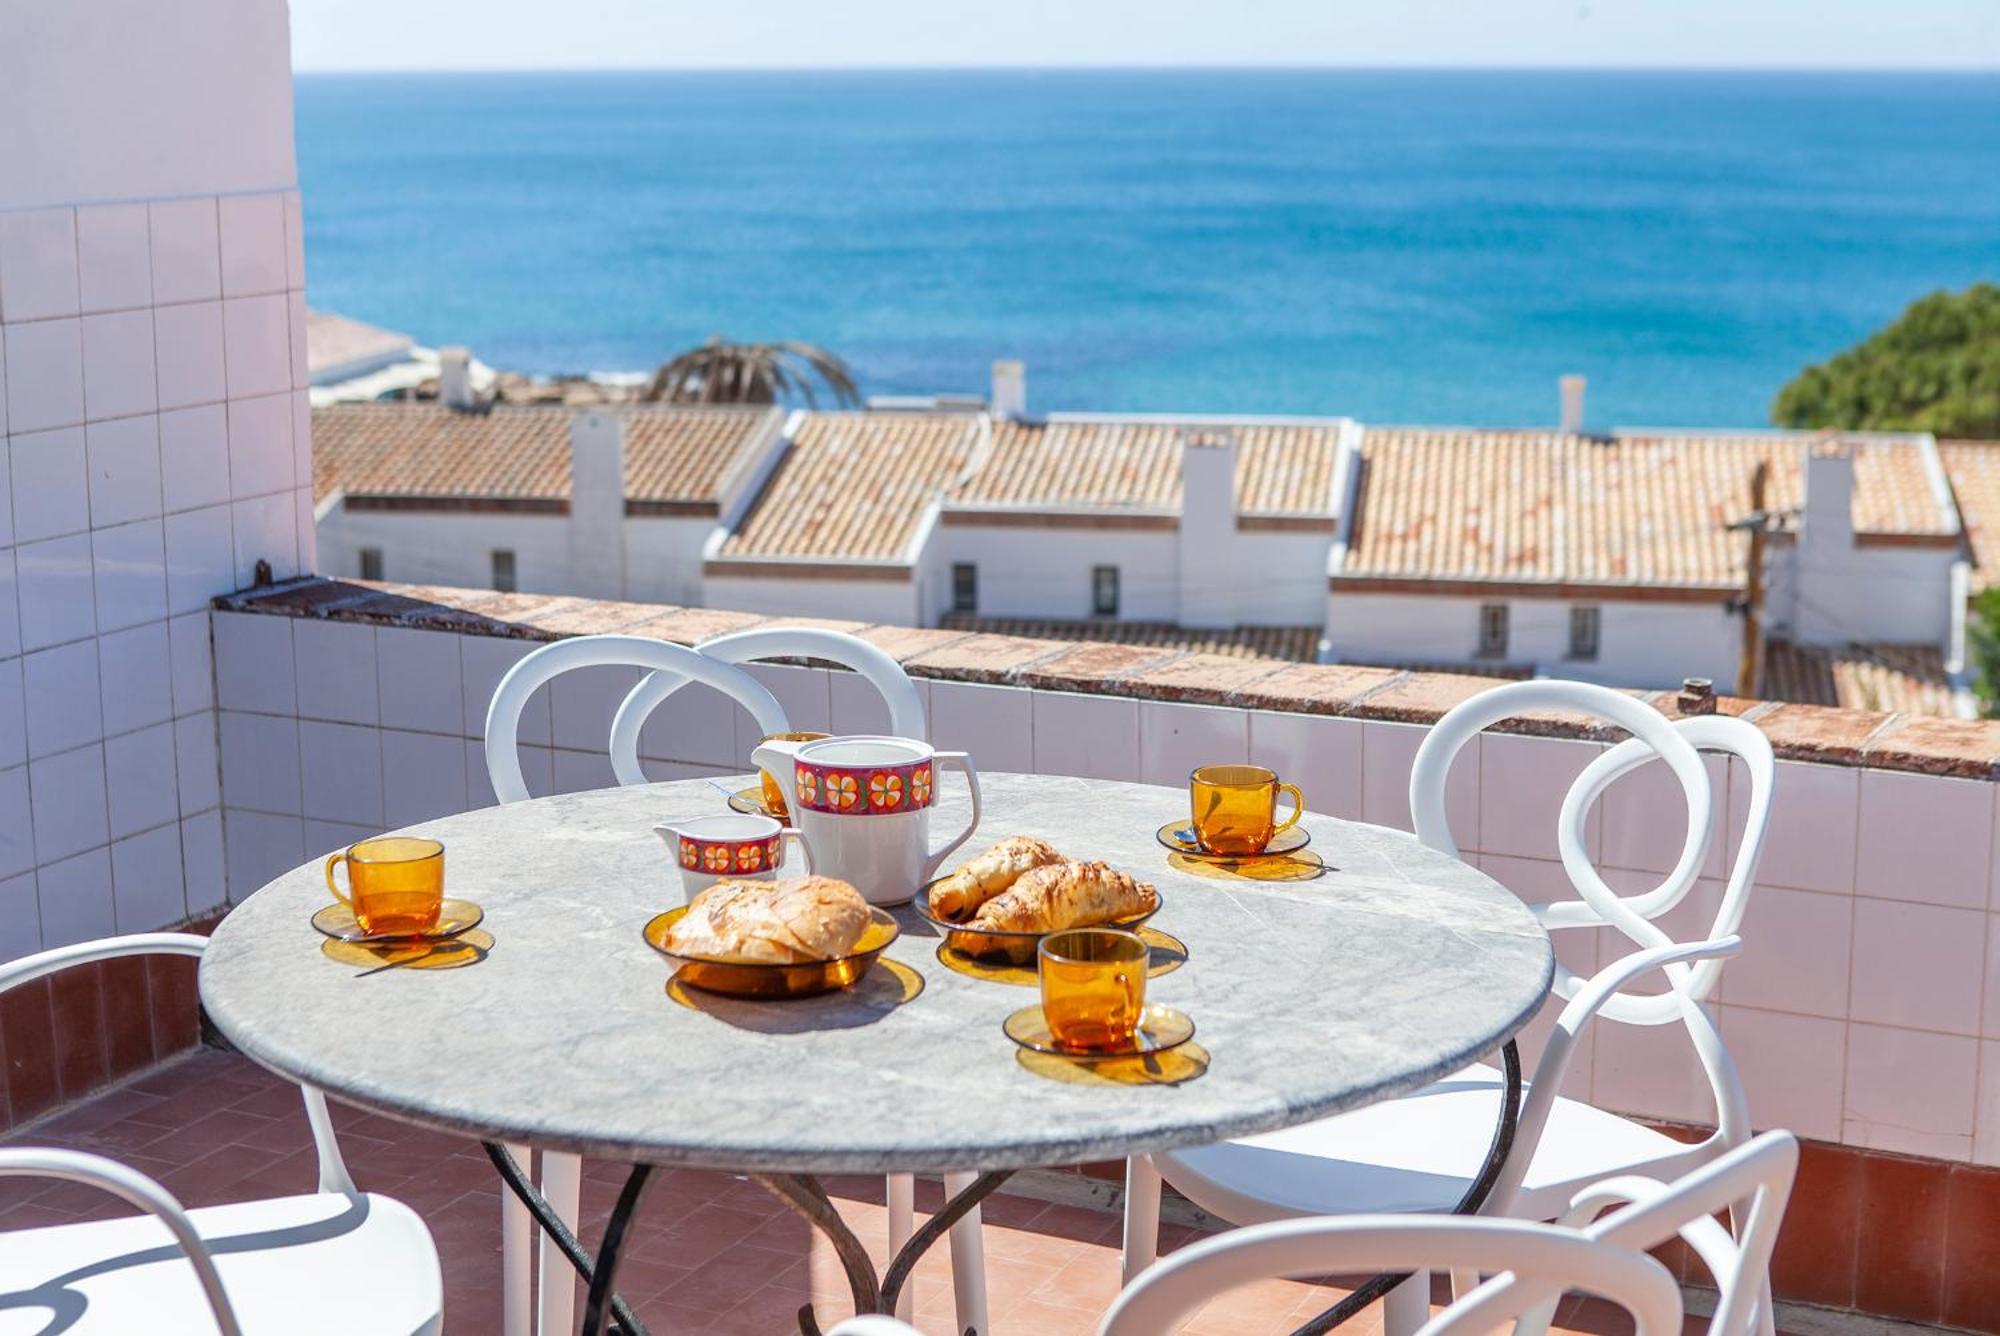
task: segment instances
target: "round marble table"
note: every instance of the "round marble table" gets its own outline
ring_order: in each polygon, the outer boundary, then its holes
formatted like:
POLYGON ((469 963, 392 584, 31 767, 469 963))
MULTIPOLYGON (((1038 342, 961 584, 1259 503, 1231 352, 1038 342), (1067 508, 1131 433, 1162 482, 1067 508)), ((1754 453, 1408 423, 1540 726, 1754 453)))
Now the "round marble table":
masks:
MULTIPOLYGON (((1034 834, 1077 856, 1102 858, 1160 886, 1165 903, 1153 924, 1187 944, 1186 965, 1153 980, 1148 996, 1188 1012, 1209 1059, 1200 1078, 1170 1085, 1055 1081, 1020 1060, 1000 1024, 1032 991, 964 976, 938 961, 935 931, 907 908, 883 978, 921 979, 921 992, 867 979, 855 993, 764 1004, 705 998, 694 1008, 668 996, 671 966, 639 937, 647 917, 682 901, 676 871, 652 824, 722 809, 722 794, 704 780, 595 791, 473 811, 410 828, 447 843, 448 893, 481 903, 495 944, 486 959, 461 969, 356 971, 324 957, 308 916, 328 900, 318 862, 283 874, 236 908, 217 929, 200 966, 200 996, 215 1024, 246 1054, 281 1074, 391 1116, 482 1138, 649 1164, 689 1165, 771 1176, 841 1172, 985 1172, 1113 1159, 1284 1127, 1412 1090, 1498 1048, 1539 1006, 1552 976, 1551 942, 1523 904, 1487 876, 1396 831, 1308 814, 1302 821, 1328 871, 1316 880, 1271 883, 1197 876, 1173 868, 1153 832, 1187 811, 1185 790, 1058 777, 987 774, 981 827, 960 857, 1008 834, 1034 834)), ((940 799, 934 831, 957 829, 967 802, 954 784, 940 799)))

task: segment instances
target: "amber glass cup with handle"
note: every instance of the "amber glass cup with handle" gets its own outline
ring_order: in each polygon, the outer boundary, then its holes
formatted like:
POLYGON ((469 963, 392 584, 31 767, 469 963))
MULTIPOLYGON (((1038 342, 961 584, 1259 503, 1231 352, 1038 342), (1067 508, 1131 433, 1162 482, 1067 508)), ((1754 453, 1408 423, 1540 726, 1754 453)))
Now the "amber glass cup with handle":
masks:
POLYGON ((1150 948, 1136 933, 1110 928, 1078 928, 1052 933, 1042 938, 1038 948, 1039 978, 1044 1016, 1057 1047, 1082 1054, 1123 1052, 1133 1047, 1144 1004, 1150 948))
POLYGON ((444 845, 436 840, 412 837, 391 836, 363 841, 327 857, 325 868, 326 883, 334 895, 349 906, 363 932, 372 936, 416 936, 434 929, 438 923, 444 887, 444 845), (338 865, 345 864, 349 888, 343 891, 334 874, 338 865))
POLYGON ((1195 838, 1203 850, 1216 855, 1249 856, 1261 854, 1279 834, 1296 824, 1304 812, 1303 794, 1297 786, 1280 780, 1276 773, 1264 767, 1242 764, 1200 766, 1190 776, 1191 817, 1195 838), (1281 823, 1276 815, 1279 795, 1289 794, 1294 809, 1281 823))
MULTIPOLYGON (((791 824, 784 790, 771 778, 768 771, 760 771, 759 775, 763 801, 767 814, 783 824, 791 824)), ((806 731, 795 731, 768 735, 761 740, 766 743, 777 741, 801 743, 829 738, 830 734, 824 732, 806 731)))

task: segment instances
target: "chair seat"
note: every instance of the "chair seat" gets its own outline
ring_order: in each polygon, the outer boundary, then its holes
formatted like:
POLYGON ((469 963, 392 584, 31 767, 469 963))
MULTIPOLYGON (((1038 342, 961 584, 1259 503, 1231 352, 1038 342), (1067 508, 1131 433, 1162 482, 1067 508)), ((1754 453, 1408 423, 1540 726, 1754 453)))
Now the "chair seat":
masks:
MULTIPOLYGON (((1478 1064, 1409 1096, 1284 1130, 1154 1157, 1166 1181, 1204 1210, 1242 1226, 1307 1215, 1448 1210, 1460 1200, 1483 1163, 1499 1119, 1504 1080, 1498 1069, 1478 1064)), ((1574 1189, 1633 1168, 1701 1158, 1697 1149, 1637 1123, 1580 1102, 1558 1098, 1511 1215, 1551 1218, 1563 1209, 1574 1189)))
MULTIPOLYGON (((441 1330, 441 1276, 434 1242, 418 1215, 397 1200, 374 1195, 316 1194, 200 1209, 188 1214, 212 1251, 237 1317, 248 1336, 432 1336, 441 1330)), ((217 1327, 193 1269, 165 1226, 155 1217, 144 1215, 0 1234, 0 1336, 28 1336, 53 1330, 74 1336, 90 1333, 213 1336, 217 1327)))

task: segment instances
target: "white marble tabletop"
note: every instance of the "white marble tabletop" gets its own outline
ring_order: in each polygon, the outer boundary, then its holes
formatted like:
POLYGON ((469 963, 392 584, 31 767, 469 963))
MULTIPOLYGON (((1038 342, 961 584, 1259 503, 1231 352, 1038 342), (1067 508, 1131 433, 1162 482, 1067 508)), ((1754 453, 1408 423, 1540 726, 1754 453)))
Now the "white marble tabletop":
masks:
MULTIPOLYGON (((451 970, 390 969, 367 977, 322 955, 309 915, 328 900, 318 862, 283 874, 235 909, 217 930, 200 967, 200 996, 215 1023, 243 1052, 275 1071, 386 1115, 472 1135, 615 1158, 755 1172, 942 1171, 1060 1165, 1193 1145, 1298 1123, 1410 1090, 1494 1050, 1534 1012, 1551 980, 1549 938, 1515 897, 1479 871, 1391 830, 1309 814, 1304 823, 1330 870, 1319 879, 1285 884, 1218 880, 1173 870, 1153 831, 1187 811, 1185 790, 1031 775, 984 775, 984 822, 962 857, 1009 833, 1040 835, 1074 856, 1102 858, 1160 886, 1165 903, 1154 925, 1187 943, 1189 961, 1152 981, 1149 996, 1190 1013, 1210 1061, 1204 1075, 1177 1085, 1068 1084, 1030 1071, 1000 1029, 1003 1018, 1036 997, 1032 989, 967 978, 938 962, 934 930, 905 908, 902 935, 886 955, 924 983, 914 1000, 872 973, 854 993, 785 1002, 706 1000, 698 1011, 668 997, 672 965, 641 941, 642 924, 683 897, 655 821, 722 810, 716 787, 697 780, 568 795, 469 812, 411 828, 447 843, 448 893, 479 901, 496 944, 485 961, 451 970)), ((937 838, 963 820, 965 798, 952 780, 938 807, 937 838)))

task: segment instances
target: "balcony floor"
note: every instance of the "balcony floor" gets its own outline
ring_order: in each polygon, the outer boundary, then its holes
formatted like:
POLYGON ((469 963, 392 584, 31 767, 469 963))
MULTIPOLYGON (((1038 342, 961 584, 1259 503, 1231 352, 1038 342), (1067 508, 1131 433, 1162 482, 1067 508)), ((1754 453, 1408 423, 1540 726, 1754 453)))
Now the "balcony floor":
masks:
MULTIPOLYGON (((797 1331, 793 1313, 811 1299, 829 1326, 846 1312, 846 1284, 830 1246, 761 1188, 725 1174, 673 1169, 655 1180, 619 1271, 619 1288, 656 1333, 777 1336, 797 1331)), ((295 1088, 238 1056, 203 1050, 16 1133, 10 1142, 96 1150, 154 1175, 190 1207, 309 1191, 313 1164, 307 1125, 295 1088)), ((361 1187, 401 1199, 421 1213, 434 1233, 444 1269, 448 1328, 459 1336, 486 1336, 499 1330, 498 1180, 477 1143, 335 1106, 343 1150, 361 1187)), ((1117 1289, 1119 1220, 1111 1213, 999 1194, 984 1208, 989 1289, 995 1336, 1059 1336, 1089 1333, 1117 1289)), ((1343 1294, 1336 1288, 1275 1280, 1220 1296, 1182 1330, 1231 1336, 1282 1332, 1343 1294)), ((0 1181, 0 1231, 128 1213, 114 1198, 75 1184, 17 1179, 0 1181)), ((827 1182, 843 1216, 881 1261, 886 1227, 880 1179, 844 1178, 827 1182)), ((917 1324, 929 1334, 953 1328, 947 1247, 940 1244, 917 1269, 917 1324)), ((583 1239, 595 1243, 624 1177, 622 1165, 592 1162, 585 1167, 583 1239)), ((1622 1314, 1594 1300, 1571 1298, 1561 1313, 1562 1329, 1594 1336, 1631 1330, 1622 1314)), ((1349 1324, 1354 1336, 1380 1332, 1378 1309, 1349 1324)), ((918 1210, 934 1209, 940 1191, 935 1183, 919 1183, 918 1210)), ((1194 1235, 1169 1226, 1161 1243, 1171 1249, 1194 1235)), ((1702 1319, 1688 1318, 1688 1333, 1703 1330, 1702 1319)))

